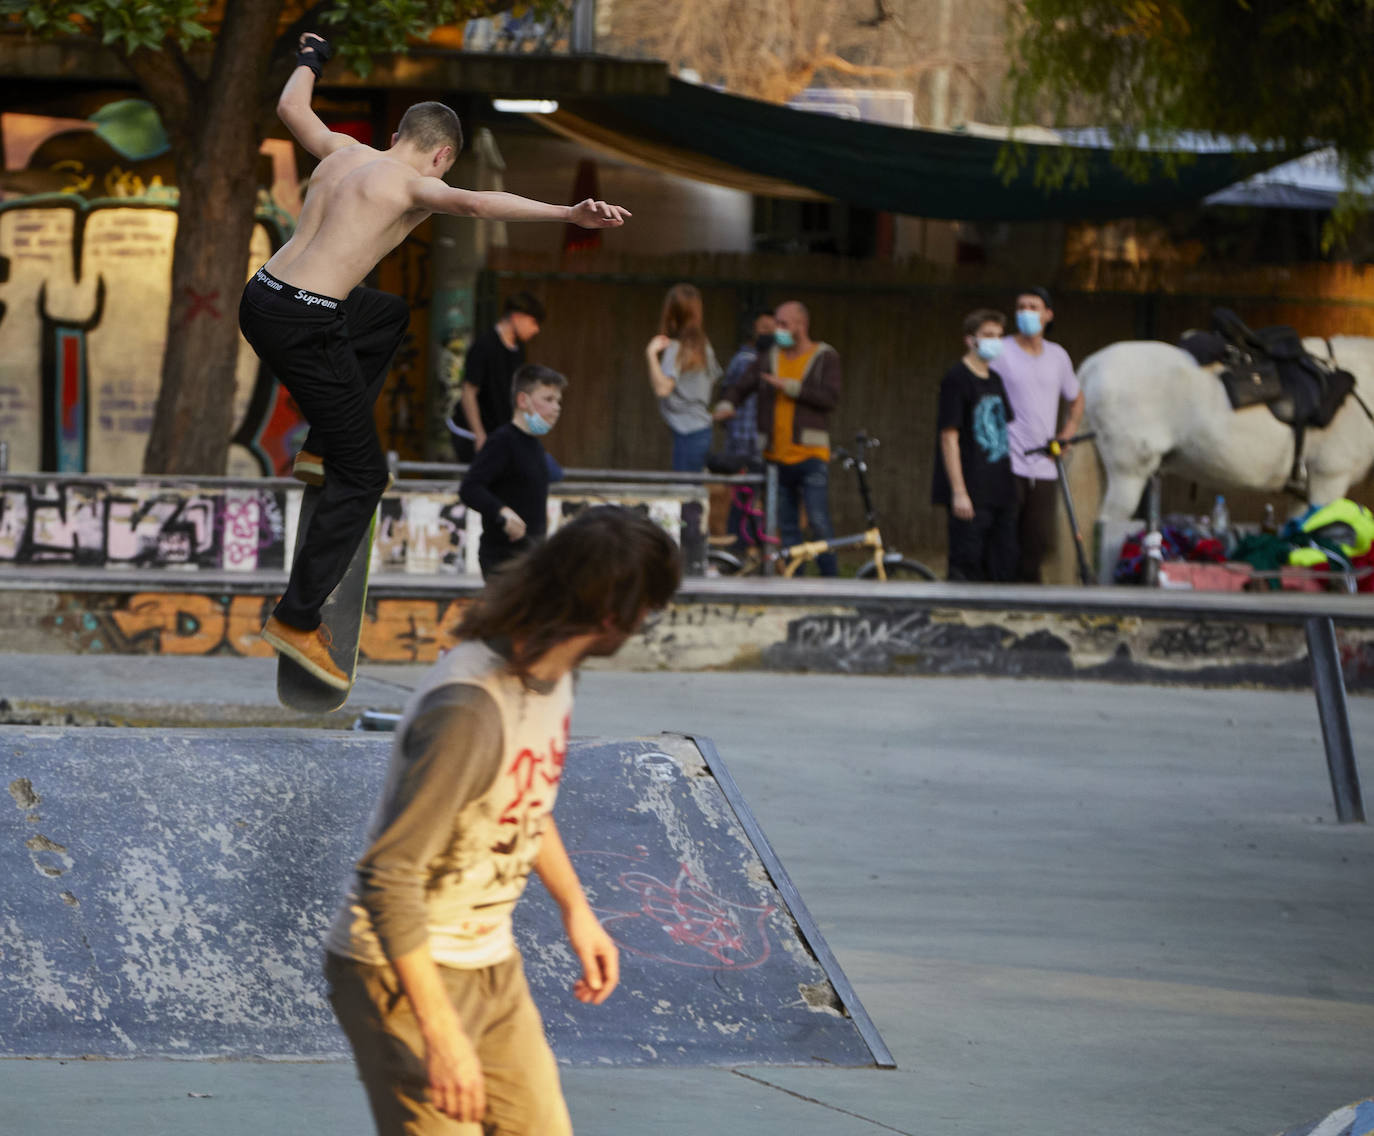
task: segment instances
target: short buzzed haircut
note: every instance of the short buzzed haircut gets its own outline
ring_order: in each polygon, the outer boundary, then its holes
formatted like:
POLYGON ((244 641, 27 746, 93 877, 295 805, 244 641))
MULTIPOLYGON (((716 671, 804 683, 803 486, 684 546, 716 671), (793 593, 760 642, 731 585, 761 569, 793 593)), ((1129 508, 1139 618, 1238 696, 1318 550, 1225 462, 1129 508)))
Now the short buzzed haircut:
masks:
POLYGON ((541 324, 544 323, 546 314, 544 305, 532 294, 526 290, 512 294, 505 302, 503 308, 504 314, 520 313, 528 315, 541 324))
POLYGON ((435 101, 427 101, 412 105, 403 115, 397 131, 399 138, 409 142, 422 151, 432 151, 446 145, 452 146, 455 157, 461 151, 464 139, 458 115, 450 107, 435 101))
POLYGON ((512 378, 512 399, 521 392, 528 393, 540 386, 549 386, 560 390, 567 387, 568 381, 564 375, 546 366, 528 363, 518 367, 512 378))
POLYGON ((963 322, 963 332, 965 336, 976 336, 978 332, 985 323, 994 323, 1005 330, 1006 324, 1006 318, 1002 313, 995 310, 985 308, 976 310, 967 315, 963 322))

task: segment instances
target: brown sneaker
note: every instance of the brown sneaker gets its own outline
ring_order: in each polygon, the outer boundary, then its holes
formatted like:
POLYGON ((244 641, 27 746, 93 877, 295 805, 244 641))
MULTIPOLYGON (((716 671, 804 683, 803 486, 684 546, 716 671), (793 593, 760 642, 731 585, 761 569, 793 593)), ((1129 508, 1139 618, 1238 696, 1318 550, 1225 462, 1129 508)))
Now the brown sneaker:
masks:
POLYGON ((260 636, 274 649, 290 658, 318 680, 341 691, 351 689, 350 677, 336 665, 329 652, 333 638, 324 623, 311 632, 290 627, 272 615, 264 626, 260 636))
MULTIPOLYGON (((324 459, 303 449, 296 456, 293 462, 292 475, 295 479, 316 487, 323 486, 325 480, 324 471, 324 459)), ((389 492, 395 484, 395 474, 389 472, 385 492, 389 492)))
POLYGON ((322 486, 324 482, 324 462, 322 457, 301 449, 297 454, 293 462, 292 475, 295 479, 314 486, 322 486))

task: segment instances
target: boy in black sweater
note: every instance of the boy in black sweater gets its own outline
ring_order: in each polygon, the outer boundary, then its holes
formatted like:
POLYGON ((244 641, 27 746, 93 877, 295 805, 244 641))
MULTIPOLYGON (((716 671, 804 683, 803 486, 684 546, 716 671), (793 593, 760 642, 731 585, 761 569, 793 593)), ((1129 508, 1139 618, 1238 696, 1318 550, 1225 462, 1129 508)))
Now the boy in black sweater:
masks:
POLYGON ((460 500, 481 514, 483 525, 479 551, 479 563, 484 580, 500 565, 543 538, 547 530, 548 460, 539 436, 548 433, 558 420, 566 378, 555 370, 535 364, 524 364, 516 372, 512 381, 515 409, 512 421, 492 431, 470 466, 460 486, 460 500))

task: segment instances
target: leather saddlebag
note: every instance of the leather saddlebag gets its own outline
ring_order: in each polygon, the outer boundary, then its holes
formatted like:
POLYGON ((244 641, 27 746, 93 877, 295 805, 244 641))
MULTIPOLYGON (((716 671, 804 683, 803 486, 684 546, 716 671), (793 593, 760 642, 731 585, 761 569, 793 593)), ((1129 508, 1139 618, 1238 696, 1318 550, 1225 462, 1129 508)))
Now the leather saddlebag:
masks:
POLYGON ((1247 360, 1237 368, 1223 371, 1219 376, 1233 408, 1240 409, 1253 405, 1266 403, 1280 397, 1283 393, 1277 366, 1270 360, 1247 360))

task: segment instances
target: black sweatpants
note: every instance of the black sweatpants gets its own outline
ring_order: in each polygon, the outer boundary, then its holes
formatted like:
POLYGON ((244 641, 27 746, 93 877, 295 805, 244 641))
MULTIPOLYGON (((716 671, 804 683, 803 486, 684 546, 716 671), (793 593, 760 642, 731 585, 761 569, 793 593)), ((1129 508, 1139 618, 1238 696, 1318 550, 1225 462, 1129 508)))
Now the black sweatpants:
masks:
POLYGON ((1019 582, 1040 584, 1042 563, 1053 545, 1058 508, 1059 484, 1057 479, 1049 480, 1027 478, 1017 475, 1015 479, 1020 510, 1018 531, 1019 547, 1019 566, 1016 577, 1019 582))
POLYGON ((320 608, 346 572, 349 561, 368 528, 388 479, 388 468, 373 421, 373 408, 409 322, 409 306, 399 297, 359 286, 343 301, 294 288, 260 269, 246 285, 239 309, 239 325, 246 339, 296 401, 310 428, 304 448, 325 458, 325 483, 285 591, 274 612, 288 626, 310 631, 318 625, 320 608))
POLYGON ((961 520, 950 511, 948 519, 948 579, 952 581, 981 581, 1010 582, 1015 579, 1018 567, 1018 510, 1015 504, 995 508, 975 505, 974 517, 970 520, 961 520))

